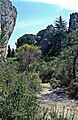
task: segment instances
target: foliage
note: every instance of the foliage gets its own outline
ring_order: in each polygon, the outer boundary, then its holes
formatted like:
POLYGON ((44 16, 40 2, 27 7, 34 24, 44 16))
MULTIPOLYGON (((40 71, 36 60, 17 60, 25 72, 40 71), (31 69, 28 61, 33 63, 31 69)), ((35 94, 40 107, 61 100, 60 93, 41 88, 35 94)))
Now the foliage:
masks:
MULTIPOLYGON (((17 49, 16 58, 9 58, 15 56, 15 52, 13 48, 12 51, 9 45, 8 48, 8 52, 7 56, 8 58, 4 61, 0 61, 0 114, 1 120, 43 120, 48 119, 48 115, 53 120, 67 120, 67 116, 65 117, 64 118, 64 113, 65 107, 62 108, 62 115, 57 113, 57 109, 56 105, 52 104, 52 109, 50 110, 42 108, 38 105, 37 98, 35 93, 40 92, 41 88, 41 82, 50 82, 51 87, 55 89, 55 88, 60 87, 67 87, 70 96, 78 99, 78 29, 77 29, 73 32, 68 33, 66 26, 66 22, 62 19, 61 15, 55 22, 55 27, 51 25, 52 26, 49 26, 45 29, 39 32, 35 38, 35 35, 31 35, 27 34, 18 39, 16 45, 17 49), (36 39, 37 44, 34 47, 34 43, 36 39), (40 46, 41 50, 36 46, 37 45, 40 46), (51 28, 53 29, 48 29, 51 28)), ((74 118, 74 113, 69 119, 73 120, 74 118)), ((77 26, 76 24, 75 29, 77 26)), ((3 32, 2 37, 4 34, 3 32)))
POLYGON ((16 63, 11 60, 9 60, 3 63, 1 63, 0 72, 0 115, 2 116, 0 116, 2 120, 3 120, 7 119, 5 120, 15 119, 13 120, 18 119, 16 120, 21 119, 19 120, 23 119, 28 120, 33 120, 36 114, 38 107, 36 96, 32 91, 35 90, 37 91, 39 89, 38 82, 39 78, 37 74, 36 73, 34 74, 33 72, 33 75, 29 74, 27 75, 24 71, 23 73, 19 72, 18 71, 17 66, 18 66, 16 61, 16 63), (30 89, 31 87, 31 91, 30 89))
POLYGON ((44 82, 49 82, 52 77, 52 73, 53 69, 52 70, 51 62, 46 62, 43 60, 39 60, 41 61, 36 61, 29 65, 29 70, 33 71, 34 73, 36 71, 39 75, 43 83, 44 82))
POLYGON ((66 30, 66 26, 67 24, 65 20, 63 20, 61 16, 58 18, 57 19, 55 22, 55 25, 58 30, 66 30))
POLYGON ((31 34, 26 34, 24 35, 18 39, 17 38, 16 48, 18 48, 23 45, 26 44, 33 45, 35 41, 35 35, 31 34))
POLYGON ((58 87, 60 87, 61 82, 62 81, 55 78, 53 78, 50 80, 50 84, 52 88, 53 89, 54 89, 58 87))
POLYGON ((11 55, 11 49, 9 44, 8 47, 8 51, 7 49, 8 54, 7 52, 7 57, 11 57, 12 53, 11 55))
POLYGON ((36 45, 40 46, 43 54, 43 56, 47 56, 51 57, 54 56, 58 56, 62 50, 62 48, 64 48, 67 44, 67 30, 66 32, 67 29, 65 20, 62 20, 62 19, 61 15, 55 22, 55 27, 52 25, 49 26, 45 29, 38 32, 36 38, 36 45))
POLYGON ((12 54, 11 52, 12 55, 11 56, 12 58, 15 57, 15 51, 12 47, 12 54))
POLYGON ((67 86, 69 85, 67 84, 69 84, 72 77, 72 71, 71 66, 72 68, 71 63, 68 59, 58 58, 53 62, 55 62, 53 66, 54 72, 52 77, 53 78, 51 79, 56 78, 56 80, 61 81, 57 83, 60 83, 61 86, 64 86, 62 85, 67 86))
POLYGON ((71 98, 75 98, 78 99, 78 81, 71 81, 70 85, 69 86, 69 91, 70 93, 69 94, 71 98))
POLYGON ((28 69, 30 63, 32 63, 34 61, 38 60, 41 54, 41 53, 40 49, 36 46, 26 44, 22 46, 17 49, 17 56, 19 63, 20 67, 19 65, 21 71, 22 70, 28 69))
MULTIPOLYGON (((65 55, 64 52, 62 52, 60 56, 59 54, 58 58, 57 56, 53 62, 52 67, 53 67, 53 71, 52 78, 50 82, 53 88, 54 84, 55 84, 55 87, 62 86, 68 86, 69 85, 71 80, 72 80, 72 62, 70 58, 69 59, 67 52, 65 55)), ((65 52, 66 52, 70 51, 68 49, 66 50, 65 48, 65 52)))
POLYGON ((59 30, 54 30, 56 31, 52 33, 50 32, 48 33, 47 38, 49 42, 49 46, 47 47, 49 47, 47 51, 46 56, 52 56, 50 57, 54 56, 58 56, 62 50, 63 49, 66 47, 68 42, 67 37, 67 33, 64 31, 59 31, 61 30, 57 31, 59 30))
POLYGON ((40 92, 41 90, 41 82, 42 82, 38 74, 39 73, 33 72, 31 72, 27 74, 27 79, 29 82, 29 90, 32 91, 33 89, 33 92, 40 92))
POLYGON ((12 47, 12 50, 9 44, 8 47, 7 54, 7 58, 10 58, 13 57, 11 58, 15 57, 15 51, 12 47))
MULTIPOLYGON (((32 73, 34 72, 29 73, 23 72, 24 73, 18 72, 18 63, 13 61, 11 59, 7 61, 2 63, 0 69, 0 111, 1 119, 4 120, 14 119, 32 120, 36 120, 45 119, 46 116, 47 118, 47 112, 49 112, 50 116, 55 119, 58 120, 60 119, 60 118, 58 118, 55 112, 50 111, 50 112, 45 109, 40 108, 37 102, 37 98, 36 98, 35 94, 32 93, 38 91, 41 89, 40 85, 41 81, 37 73, 32 73)), ((63 118, 62 117, 61 119, 63 120, 63 118)))

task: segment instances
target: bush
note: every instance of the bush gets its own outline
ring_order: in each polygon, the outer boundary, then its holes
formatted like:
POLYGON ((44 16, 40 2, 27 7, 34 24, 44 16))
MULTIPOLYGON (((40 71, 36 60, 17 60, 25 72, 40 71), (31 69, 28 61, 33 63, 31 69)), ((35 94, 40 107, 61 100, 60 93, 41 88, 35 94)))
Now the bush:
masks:
POLYGON ((29 65, 30 64, 34 61, 38 60, 40 58, 41 52, 39 48, 35 46, 26 44, 22 46, 17 49, 17 57, 19 62, 20 70, 21 70, 25 71, 23 70, 28 69, 29 65))
POLYGON ((31 65, 30 63, 29 69, 34 72, 35 71, 38 73, 43 83, 44 82, 49 82, 52 77, 52 74, 53 70, 51 64, 51 62, 40 61, 37 61, 33 62, 31 65))
POLYGON ((74 98, 78 99, 78 82, 74 81, 72 81, 69 86, 69 90, 70 94, 69 92, 70 96, 70 97, 74 97, 74 98))
POLYGON ((53 78, 50 80, 50 84, 53 89, 58 88, 56 87, 60 87, 61 82, 60 84, 61 81, 59 80, 55 80, 57 79, 53 78))
POLYGON ((47 113, 48 114, 49 114, 52 119, 59 120, 68 120, 62 116, 63 117, 58 117, 56 111, 57 111, 54 106, 53 104, 52 106, 54 110, 55 108, 55 111, 51 110, 51 111, 47 109, 43 110, 45 109, 40 108, 39 104, 38 106, 37 98, 34 92, 36 91, 36 92, 40 90, 41 88, 40 83, 41 85, 41 79, 39 77, 38 73, 34 72, 33 71, 28 73, 29 72, 22 72, 18 71, 18 66, 17 62, 12 61, 12 59, 9 60, 5 62, 2 62, 0 65, 0 119, 3 120, 41 120, 48 119, 47 113))
POLYGON ((27 74, 27 79, 29 83, 29 90, 33 91, 32 90, 34 91, 32 92, 37 92, 41 91, 41 80, 38 74, 39 73, 33 72, 31 72, 27 74))
POLYGON ((50 82, 52 86, 52 83, 56 83, 57 84, 56 86, 58 86, 58 83, 59 83, 60 86, 68 86, 70 84, 72 77, 72 68, 70 60, 63 58, 60 56, 57 58, 55 58, 54 62, 53 60, 51 67, 52 65, 53 72, 51 81, 50 82), (57 82, 56 82, 56 81, 57 81, 57 82))
MULTIPOLYGON (((36 114, 38 107, 36 95, 33 92, 33 90, 30 91, 29 86, 30 85, 33 87, 30 89, 35 89, 36 87, 36 82, 31 85, 31 84, 28 79, 27 75, 24 71, 23 73, 19 72, 18 73, 17 66, 17 65, 13 63, 16 63, 11 60, 10 61, 7 61, 1 64, 0 69, 0 118, 3 120, 20 120, 18 119, 23 120, 33 120, 36 114), (33 88, 34 86, 32 85, 35 85, 35 88, 33 88)), ((34 75, 30 78, 34 81, 35 76, 38 80, 38 76, 33 74, 34 75), (33 77, 34 77, 33 79, 32 77, 33 77)))

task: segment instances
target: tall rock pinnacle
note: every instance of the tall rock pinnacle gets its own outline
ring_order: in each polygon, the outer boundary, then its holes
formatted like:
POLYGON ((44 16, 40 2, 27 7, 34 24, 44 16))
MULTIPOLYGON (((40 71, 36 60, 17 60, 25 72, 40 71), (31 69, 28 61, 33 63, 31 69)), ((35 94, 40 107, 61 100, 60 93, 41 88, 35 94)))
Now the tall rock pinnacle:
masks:
POLYGON ((11 4, 13 3, 9 0, 0 0, 0 57, 5 57, 6 55, 6 51, 8 42, 11 35, 13 31, 16 21, 17 16, 17 12, 16 8, 11 4))
POLYGON ((70 14, 69 27, 69 31, 72 32, 76 30, 76 27, 78 27, 78 13, 76 12, 71 14, 70 14))

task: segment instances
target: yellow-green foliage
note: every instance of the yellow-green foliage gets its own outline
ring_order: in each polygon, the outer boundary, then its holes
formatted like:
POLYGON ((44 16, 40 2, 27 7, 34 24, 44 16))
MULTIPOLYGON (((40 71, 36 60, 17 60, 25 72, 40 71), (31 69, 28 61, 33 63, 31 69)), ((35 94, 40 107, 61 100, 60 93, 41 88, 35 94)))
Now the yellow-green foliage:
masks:
POLYGON ((37 92, 41 91, 41 80, 38 74, 39 73, 33 72, 31 72, 27 74, 27 78, 29 82, 29 89, 34 91, 37 92))
POLYGON ((37 46, 25 44, 23 45, 16 50, 19 52, 24 51, 22 52, 26 51, 24 52, 29 52, 33 53, 34 52, 38 54, 41 54, 41 51, 37 46))
POLYGON ((41 54, 41 50, 36 46, 25 44, 24 45, 18 48, 17 51, 17 55, 19 62, 20 66, 20 70, 21 69, 23 70, 28 69, 29 64, 36 60, 38 60, 41 54))

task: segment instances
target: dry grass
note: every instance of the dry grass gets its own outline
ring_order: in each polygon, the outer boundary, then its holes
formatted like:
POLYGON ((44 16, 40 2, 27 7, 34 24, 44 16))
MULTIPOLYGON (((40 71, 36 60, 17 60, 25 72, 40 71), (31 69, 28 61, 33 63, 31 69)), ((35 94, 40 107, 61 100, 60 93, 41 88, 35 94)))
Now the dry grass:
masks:
MULTIPOLYGON (((43 110, 44 108, 46 112, 46 108, 47 110, 46 115, 44 120, 58 120, 56 119, 51 118, 51 116, 53 113, 57 113, 56 114, 59 120, 60 117, 67 118, 69 120, 78 120, 78 107, 76 106, 75 108, 75 105, 74 100, 65 100, 64 102, 58 101, 56 102, 52 100, 48 100, 50 99, 48 98, 49 96, 48 95, 52 92, 50 86, 50 84, 48 83, 44 84, 46 83, 42 84, 42 90, 39 96, 39 103, 43 110), (44 97, 47 96, 48 96, 48 97, 44 97)), ((43 115, 44 117, 44 114, 43 115)))

